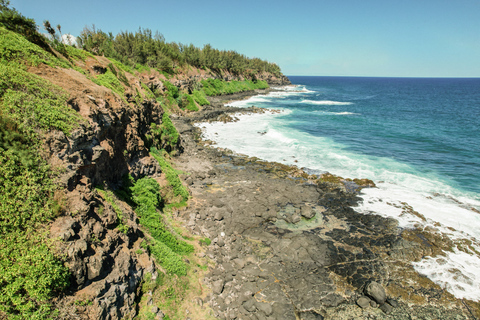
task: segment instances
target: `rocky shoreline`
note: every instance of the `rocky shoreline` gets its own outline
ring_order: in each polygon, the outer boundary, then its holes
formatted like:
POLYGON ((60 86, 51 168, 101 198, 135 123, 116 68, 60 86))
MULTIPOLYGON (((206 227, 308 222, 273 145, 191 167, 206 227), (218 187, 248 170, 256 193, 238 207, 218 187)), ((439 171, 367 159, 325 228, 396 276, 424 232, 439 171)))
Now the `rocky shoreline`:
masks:
POLYGON ((213 263, 204 281, 212 291, 199 298, 199 305, 209 304, 216 318, 227 319, 476 319, 479 304, 456 298, 413 269, 411 262, 417 261, 434 250, 435 243, 416 230, 400 230, 396 221, 375 215, 362 215, 351 208, 358 202, 358 192, 347 189, 340 183, 334 183, 312 177, 296 168, 235 154, 228 150, 216 149, 201 139, 201 130, 192 124, 204 121, 233 121, 231 114, 239 112, 264 112, 256 109, 241 109, 223 106, 224 101, 240 99, 252 93, 212 99, 212 106, 192 115, 176 118, 174 122, 182 137, 183 153, 175 159, 178 169, 187 172, 183 177, 192 194, 189 207, 175 214, 193 234, 211 239, 211 244, 205 247, 205 254, 213 263))

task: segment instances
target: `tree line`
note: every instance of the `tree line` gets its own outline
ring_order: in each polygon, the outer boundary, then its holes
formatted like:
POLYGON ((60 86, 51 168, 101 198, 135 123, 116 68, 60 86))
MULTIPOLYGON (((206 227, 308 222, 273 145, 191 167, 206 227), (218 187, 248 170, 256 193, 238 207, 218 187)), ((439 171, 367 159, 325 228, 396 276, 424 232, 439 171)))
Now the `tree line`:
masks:
POLYGON ((84 28, 77 40, 78 44, 84 49, 97 55, 101 55, 118 60, 129 66, 143 65, 173 74, 177 67, 183 67, 189 65, 199 68, 208 69, 220 73, 225 70, 235 75, 244 75, 254 79, 257 73, 265 71, 280 76, 281 71, 278 65, 258 58, 250 58, 231 50, 218 50, 208 44, 201 48, 197 47, 192 44, 186 45, 174 42, 166 42, 164 36, 157 31, 154 35, 150 29, 140 29, 135 32, 121 32, 115 36, 111 33, 106 33, 92 26, 84 28))

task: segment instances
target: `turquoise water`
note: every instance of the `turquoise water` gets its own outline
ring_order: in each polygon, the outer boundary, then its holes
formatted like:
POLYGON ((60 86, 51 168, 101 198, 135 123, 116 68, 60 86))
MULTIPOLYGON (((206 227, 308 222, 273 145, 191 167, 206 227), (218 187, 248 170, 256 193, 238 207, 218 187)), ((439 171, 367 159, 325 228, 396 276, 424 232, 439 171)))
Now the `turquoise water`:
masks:
MULTIPOLYGON (((259 96, 230 104, 241 107, 253 106, 282 110, 279 114, 273 113, 239 116, 241 121, 230 123, 210 123, 200 124, 204 129, 204 137, 236 152, 268 160, 296 165, 314 173, 329 172, 347 178, 370 178, 377 184, 377 188, 361 190, 363 201, 354 209, 365 214, 375 214, 395 218, 401 228, 432 228, 453 239, 470 239, 480 252, 480 79, 373 78, 318 77, 289 77, 295 86, 279 88, 266 96, 259 96), (409 213, 402 209, 406 204, 425 218, 409 213)), ((444 287, 458 297, 480 300, 480 258, 473 252, 466 254, 455 249, 453 253, 446 253, 442 261, 437 258, 427 258, 414 265, 416 269, 444 287), (459 278, 452 270, 460 270, 464 278, 459 278)))
POLYGON ((307 98, 300 96, 291 99, 289 107, 293 112, 285 120, 292 129, 307 132, 312 135, 326 137, 344 145, 347 150, 361 154, 394 159, 399 162, 407 164, 422 174, 436 176, 455 188, 476 193, 480 193, 480 79, 365 78, 307 77, 291 77, 292 83, 304 85, 308 90, 315 91, 307 98), (321 104, 321 101, 346 102, 342 105, 321 104), (353 114, 339 116, 341 112, 353 114))

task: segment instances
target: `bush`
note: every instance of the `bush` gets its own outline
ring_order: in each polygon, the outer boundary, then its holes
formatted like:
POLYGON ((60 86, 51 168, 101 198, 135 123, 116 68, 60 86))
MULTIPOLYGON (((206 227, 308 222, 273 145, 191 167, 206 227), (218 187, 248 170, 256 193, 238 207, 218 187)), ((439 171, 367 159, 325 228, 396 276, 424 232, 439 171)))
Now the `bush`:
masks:
POLYGON ((166 176, 168 182, 173 188, 175 196, 181 196, 183 201, 188 200, 189 196, 188 190, 184 187, 180 180, 176 171, 165 158, 157 148, 153 147, 150 150, 151 155, 155 158, 161 167, 166 176))
POLYGON ((161 201, 161 197, 159 192, 160 186, 153 178, 145 177, 137 180, 133 187, 131 187, 132 198, 137 206, 135 211, 140 218, 139 223, 145 227, 153 238, 149 249, 168 272, 182 275, 186 275, 186 267, 180 256, 181 254, 185 254, 193 251, 193 246, 176 237, 168 231, 157 210, 157 208, 161 201))
POLYGON ((166 80, 162 82, 167 89, 167 96, 175 100, 178 98, 179 98, 179 93, 178 88, 169 82, 169 81, 166 80))
POLYGON ((2 111, 10 117, 18 126, 20 130, 34 134, 37 129, 47 130, 56 129, 61 131, 68 135, 70 131, 79 121, 79 117, 77 113, 67 105, 67 96, 65 91, 59 87, 50 83, 38 76, 29 73, 18 68, 7 66, 0 64, 0 97, 3 101, 2 106, 2 111))
POLYGON ((0 24, 0 63, 5 65, 16 64, 17 66, 26 64, 36 66, 42 63, 52 66, 60 66, 66 68, 70 67, 68 63, 59 59, 52 54, 44 50, 38 46, 30 42, 22 36, 4 28, 0 24))
POLYGON ((120 82, 113 72, 111 70, 107 70, 107 72, 103 74, 98 75, 96 78, 92 78, 93 82, 94 82, 98 85, 100 85, 110 89, 116 93, 123 97, 124 93, 125 93, 125 89, 120 82))
POLYGON ((205 92, 204 91, 194 90, 192 95, 194 100, 201 106, 208 105, 210 105, 210 103, 206 98, 205 92))
POLYGON ((177 99, 179 107, 183 109, 186 109, 192 111, 197 111, 199 110, 194 100, 191 96, 187 94, 183 94, 177 99))
POLYGON ((205 80, 202 80, 201 83, 203 87, 202 89, 204 93, 208 96, 213 96, 225 94, 230 94, 240 92, 249 91, 257 89, 264 89, 269 87, 266 81, 254 81, 250 80, 238 81, 232 81, 228 82, 218 79, 209 79, 205 80))

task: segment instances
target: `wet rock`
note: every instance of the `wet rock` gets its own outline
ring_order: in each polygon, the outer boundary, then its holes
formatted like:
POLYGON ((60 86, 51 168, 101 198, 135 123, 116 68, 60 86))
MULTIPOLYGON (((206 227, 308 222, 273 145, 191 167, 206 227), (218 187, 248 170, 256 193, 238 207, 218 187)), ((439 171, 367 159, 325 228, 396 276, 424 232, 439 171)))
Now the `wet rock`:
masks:
POLYGON ((365 290, 365 294, 369 296, 376 301, 379 305, 383 305, 385 302, 387 297, 384 289, 381 285, 374 281, 372 281, 366 286, 365 290))

